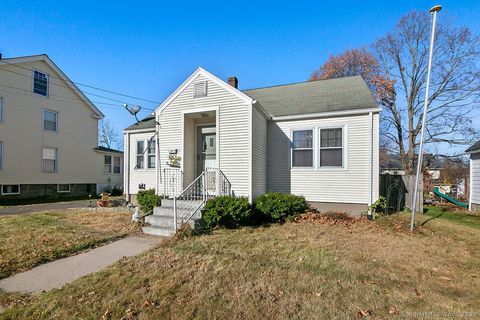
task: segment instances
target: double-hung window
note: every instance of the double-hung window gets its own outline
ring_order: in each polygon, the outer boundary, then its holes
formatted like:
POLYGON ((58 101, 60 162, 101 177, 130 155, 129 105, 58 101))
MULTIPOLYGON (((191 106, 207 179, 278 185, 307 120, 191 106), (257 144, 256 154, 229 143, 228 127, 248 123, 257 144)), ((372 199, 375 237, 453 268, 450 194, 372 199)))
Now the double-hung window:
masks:
POLYGON ((58 130, 58 112, 53 111, 45 109, 43 111, 43 130, 48 131, 57 132, 58 130))
POLYGON ((104 158, 104 172, 105 174, 109 174, 112 173, 112 156, 108 155, 105 155, 104 158))
POLYGON ((313 129, 307 130, 296 130, 292 131, 292 167, 313 167, 314 148, 313 147, 313 129))
POLYGON ((343 137, 342 128, 329 128, 327 129, 320 129, 320 152, 319 163, 320 167, 343 167, 343 137))
POLYGON ((120 174, 121 172, 121 158, 118 156, 114 156, 113 167, 113 173, 116 174, 120 174))
POLYGON ((43 148, 42 151, 42 162, 43 172, 45 172, 52 173, 57 172, 57 149, 53 148, 43 148))
POLYGON ((136 169, 144 169, 145 167, 145 161, 144 156, 145 148, 145 144, 143 140, 139 140, 137 141, 136 160, 136 169))
POLYGON ((156 147, 155 140, 148 140, 147 160, 147 168, 152 169, 153 167, 154 169, 156 164, 155 161, 155 155, 156 147))
POLYGON ((48 75, 44 73, 38 71, 34 71, 33 86, 33 92, 40 95, 45 96, 49 95, 48 94, 48 75))

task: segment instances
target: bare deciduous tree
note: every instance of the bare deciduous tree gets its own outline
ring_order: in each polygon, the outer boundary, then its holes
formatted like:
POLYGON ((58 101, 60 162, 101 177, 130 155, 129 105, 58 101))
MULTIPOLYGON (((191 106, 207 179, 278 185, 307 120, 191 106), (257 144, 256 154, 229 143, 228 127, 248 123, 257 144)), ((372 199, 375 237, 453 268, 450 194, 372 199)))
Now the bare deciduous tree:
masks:
POLYGON ((119 135, 111 124, 109 120, 104 118, 99 121, 99 135, 98 137, 99 141, 99 145, 105 147, 110 148, 121 149, 122 147, 121 140, 119 136, 119 135))
MULTIPOLYGON (((430 34, 430 16, 426 13, 413 11, 405 15, 390 33, 376 41, 373 46, 384 78, 394 80, 393 89, 396 97, 390 104, 382 101, 386 111, 383 117, 383 133, 398 149, 404 166, 407 171, 412 172, 414 167, 415 151, 419 143, 417 138, 421 131, 422 113, 424 102, 430 34)), ((468 28, 464 27, 459 28, 444 21, 437 26, 431 77, 431 88, 427 121, 425 143, 446 142, 452 144, 467 144, 478 135, 470 118, 473 110, 478 107, 480 92, 480 71, 478 67, 480 43, 479 37, 473 36, 468 28)))
MULTIPOLYGON (((405 15, 390 33, 374 42, 371 53, 364 49, 347 50, 338 56, 330 56, 328 61, 318 70, 313 73, 310 80, 325 79, 353 75, 362 75, 385 110, 382 114, 381 128, 383 137, 382 146, 393 149, 400 154, 402 163, 407 172, 414 172, 415 152, 419 143, 417 139, 421 129, 425 90, 430 34, 430 18, 428 13, 414 11, 405 15)), ((474 128, 471 117, 472 110, 479 107, 480 97, 480 70, 478 65, 480 58, 480 38, 471 34, 470 30, 464 26, 460 28, 443 21, 437 27, 431 78, 431 86, 425 143, 469 144, 473 140, 478 138, 478 131, 474 128)))

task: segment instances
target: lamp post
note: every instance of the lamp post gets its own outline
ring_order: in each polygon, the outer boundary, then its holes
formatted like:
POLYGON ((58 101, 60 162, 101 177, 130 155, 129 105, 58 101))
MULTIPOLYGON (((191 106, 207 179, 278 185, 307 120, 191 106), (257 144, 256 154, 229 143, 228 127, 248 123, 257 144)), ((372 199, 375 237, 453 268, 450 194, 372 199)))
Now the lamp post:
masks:
POLYGON ((435 32, 436 18, 437 13, 442 9, 442 5, 437 5, 432 7, 429 11, 432 16, 432 22, 430 42, 429 55, 426 84, 424 104, 422 120, 421 132, 420 137, 420 144, 418 154, 417 167, 415 185, 415 191, 413 196, 413 200, 411 222, 410 230, 413 231, 415 223, 415 215, 418 198, 419 182, 422 171, 423 153, 424 137, 428 107, 429 89, 431 68, 433 52, 435 32))

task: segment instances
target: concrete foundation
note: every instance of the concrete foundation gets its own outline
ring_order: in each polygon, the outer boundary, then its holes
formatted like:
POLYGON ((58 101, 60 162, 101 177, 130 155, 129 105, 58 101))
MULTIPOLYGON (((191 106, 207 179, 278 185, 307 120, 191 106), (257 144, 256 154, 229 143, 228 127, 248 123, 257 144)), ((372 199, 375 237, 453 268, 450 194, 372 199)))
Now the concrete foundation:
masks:
POLYGON ((345 212, 352 215, 359 215, 368 211, 368 204, 358 204, 338 203, 316 202, 310 202, 311 206, 317 210, 321 212, 327 212, 332 211, 341 212, 345 212))

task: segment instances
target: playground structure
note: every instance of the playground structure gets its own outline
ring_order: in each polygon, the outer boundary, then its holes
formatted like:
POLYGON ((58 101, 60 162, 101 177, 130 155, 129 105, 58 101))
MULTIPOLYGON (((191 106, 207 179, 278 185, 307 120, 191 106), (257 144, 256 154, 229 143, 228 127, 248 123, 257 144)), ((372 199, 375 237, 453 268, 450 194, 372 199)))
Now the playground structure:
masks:
POLYGON ((441 192, 440 191, 438 186, 435 186, 434 189, 434 194, 443 199, 458 206, 465 208, 468 208, 468 204, 460 202, 452 197, 449 196, 441 192))

